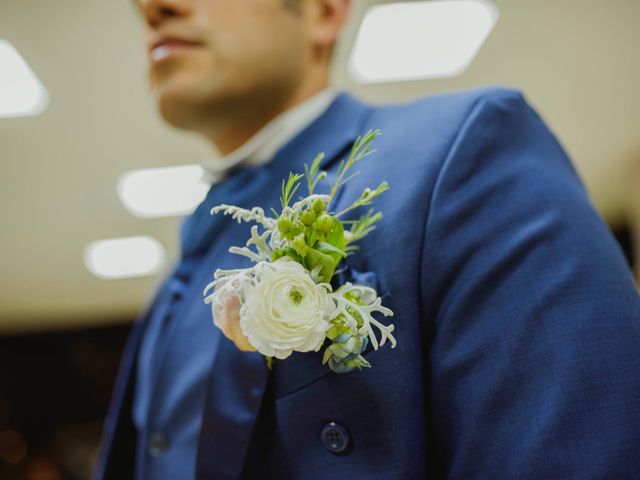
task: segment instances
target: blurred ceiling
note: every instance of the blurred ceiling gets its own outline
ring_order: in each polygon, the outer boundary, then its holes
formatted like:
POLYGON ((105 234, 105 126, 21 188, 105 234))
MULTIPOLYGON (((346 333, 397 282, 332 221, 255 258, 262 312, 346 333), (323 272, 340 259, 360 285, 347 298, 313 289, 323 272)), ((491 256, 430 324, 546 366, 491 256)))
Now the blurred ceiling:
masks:
MULTIPOLYGON (((0 233, 0 332, 93 325, 130 320, 152 293, 159 277, 106 281, 93 277, 84 267, 82 257, 84 246, 96 239, 145 234, 159 238, 172 255, 176 255, 179 218, 137 219, 128 214, 116 195, 117 176, 130 169, 196 163, 213 155, 205 141, 163 125, 146 90, 145 62, 139 22, 129 1, 71 1, 1 0, 0 5, 0 36, 12 42, 46 86, 51 97, 49 107, 42 116, 0 120, 0 152, 3 170, 0 203, 2 226, 0 233)), ((571 155, 599 210, 612 224, 621 220, 628 213, 635 166, 640 162, 640 28, 640 2, 633 0, 495 1, 501 13, 498 23, 470 68, 457 78, 361 86, 348 79, 345 64, 365 7, 381 2, 357 0, 336 55, 334 83, 373 103, 410 99, 437 92, 469 88, 491 83, 519 87, 554 130, 571 155)))

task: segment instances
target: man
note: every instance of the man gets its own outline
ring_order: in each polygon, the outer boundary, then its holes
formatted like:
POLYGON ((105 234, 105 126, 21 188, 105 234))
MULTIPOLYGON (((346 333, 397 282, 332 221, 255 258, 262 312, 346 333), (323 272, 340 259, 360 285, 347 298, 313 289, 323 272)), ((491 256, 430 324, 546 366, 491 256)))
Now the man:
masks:
POLYGON ((619 249, 591 204, 567 157, 551 133, 518 92, 495 88, 431 97, 408 104, 374 107, 327 88, 330 56, 348 11, 350 0, 138 0, 147 29, 150 85, 163 118, 172 125, 205 136, 225 157, 207 170, 226 178, 213 185, 204 203, 183 223, 181 258, 132 332, 114 392, 95 478, 181 479, 292 478, 299 479, 510 478, 634 478, 640 470, 640 298, 619 249), (387 179, 392 189, 376 203, 385 218, 348 260, 349 268, 367 278, 393 311, 398 347, 365 353, 373 368, 337 375, 321 364, 320 353, 296 354, 268 369, 259 353, 241 351, 215 328, 201 294, 216 268, 246 266, 226 249, 245 242, 249 228, 208 212, 219 203, 264 207, 277 206, 280 180, 325 151, 323 166, 331 176, 357 136, 372 128, 382 130, 375 155, 360 163, 361 174, 346 186, 338 203, 347 205, 366 187, 387 179))

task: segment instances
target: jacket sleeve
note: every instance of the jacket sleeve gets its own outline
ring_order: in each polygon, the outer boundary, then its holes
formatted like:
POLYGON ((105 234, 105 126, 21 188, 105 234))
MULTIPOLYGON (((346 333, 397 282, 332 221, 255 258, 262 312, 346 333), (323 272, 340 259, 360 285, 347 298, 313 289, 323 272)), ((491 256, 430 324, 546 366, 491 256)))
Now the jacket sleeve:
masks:
POLYGON ((478 100, 442 163, 432 195, 425 227, 421 270, 421 291, 425 314, 428 404, 430 419, 430 447, 445 478, 558 479, 637 478, 640 467, 640 296, 619 247, 593 207, 567 156, 540 118, 517 91, 499 90, 478 100))

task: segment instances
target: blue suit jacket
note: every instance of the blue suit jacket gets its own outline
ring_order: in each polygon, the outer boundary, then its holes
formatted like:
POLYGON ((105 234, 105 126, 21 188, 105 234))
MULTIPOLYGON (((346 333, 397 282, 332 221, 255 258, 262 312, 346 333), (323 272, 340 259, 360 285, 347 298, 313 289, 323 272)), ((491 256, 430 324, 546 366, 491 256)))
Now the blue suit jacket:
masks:
MULTIPOLYGON (((268 371, 260 354, 239 352, 230 341, 222 339, 210 369, 197 461, 198 479, 270 478, 331 479, 470 478, 637 478, 640 471, 640 300, 629 270, 614 239, 594 209, 566 154, 541 120, 518 92, 497 87, 424 98, 410 103, 372 107, 343 92, 320 118, 289 142, 261 172, 268 181, 243 201, 245 206, 277 204, 279 180, 291 170, 298 171, 320 151, 326 152, 324 166, 332 175, 357 135, 378 127, 384 133, 376 141, 377 153, 359 164, 362 173, 345 187, 336 209, 357 197, 363 188, 387 180, 392 188, 375 204, 385 215, 380 227, 362 241, 358 252, 347 260, 353 276, 360 274, 376 287, 394 313, 398 346, 365 353, 373 368, 337 376, 321 365, 321 353, 295 354, 268 371), (332 452, 321 432, 331 421, 339 425, 349 448, 338 454, 332 452)), ((113 395, 95 478, 130 478, 136 433, 131 424, 131 397, 140 335, 156 301, 132 330, 113 395)), ((223 250, 246 240, 249 228, 219 216, 210 247, 223 250)), ((222 254, 213 262, 192 267, 210 273, 219 265, 243 264, 241 258, 222 254)), ((208 307, 188 309, 207 330, 213 328, 208 307)), ((202 302, 202 284, 193 283, 187 294, 188 302, 202 302)))

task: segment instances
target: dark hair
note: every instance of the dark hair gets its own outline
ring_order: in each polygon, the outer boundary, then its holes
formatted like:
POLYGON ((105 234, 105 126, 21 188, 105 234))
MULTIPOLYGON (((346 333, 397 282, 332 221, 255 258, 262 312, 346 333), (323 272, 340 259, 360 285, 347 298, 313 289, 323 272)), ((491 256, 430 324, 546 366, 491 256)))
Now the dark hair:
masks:
POLYGON ((284 7, 297 14, 300 13, 300 6, 301 0, 283 0, 284 7))

